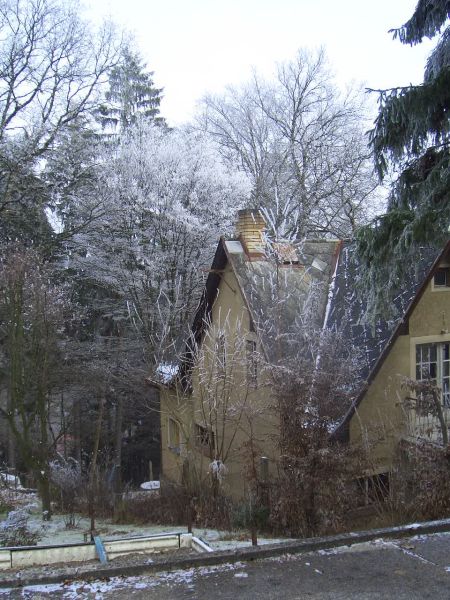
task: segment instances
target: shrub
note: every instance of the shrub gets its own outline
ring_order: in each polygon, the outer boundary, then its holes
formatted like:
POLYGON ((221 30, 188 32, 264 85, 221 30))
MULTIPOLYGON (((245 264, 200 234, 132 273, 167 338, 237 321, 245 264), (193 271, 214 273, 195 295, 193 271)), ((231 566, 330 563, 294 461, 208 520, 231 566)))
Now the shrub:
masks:
POLYGON ((397 464, 392 475, 392 500, 399 520, 434 519, 448 517, 450 513, 450 457, 447 450, 441 447, 425 441, 414 444, 403 441, 400 448, 397 464))
POLYGON ((50 477, 51 481, 58 491, 59 495, 60 510, 67 516, 64 517, 66 528, 73 528, 77 525, 75 516, 75 512, 80 500, 85 483, 80 466, 76 460, 71 458, 67 459, 61 458, 50 463, 50 477))
POLYGON ((187 494, 182 486, 169 483, 162 483, 160 493, 137 491, 139 492, 128 491, 123 495, 120 512, 116 522, 121 522, 167 524, 179 525, 186 521, 186 509, 188 502, 187 494))
POLYGON ((246 502, 233 506, 231 516, 231 529, 248 529, 254 526, 261 531, 269 530, 270 509, 268 507, 260 505, 252 506, 247 502, 246 502))
POLYGON ((8 517, 4 521, 0 522, 0 546, 21 546, 36 545, 36 544, 40 537, 38 532, 31 530, 28 525, 29 513, 27 507, 9 512, 8 517))

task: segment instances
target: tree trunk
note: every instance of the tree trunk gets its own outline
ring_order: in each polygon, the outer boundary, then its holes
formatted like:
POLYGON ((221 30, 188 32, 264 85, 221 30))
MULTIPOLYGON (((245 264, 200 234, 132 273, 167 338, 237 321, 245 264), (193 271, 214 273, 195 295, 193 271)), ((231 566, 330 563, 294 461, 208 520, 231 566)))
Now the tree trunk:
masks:
POLYGON ((97 424, 92 457, 90 468, 89 485, 89 507, 90 525, 91 535, 95 528, 95 503, 96 499, 98 482, 97 469, 97 459, 100 440, 103 417, 105 401, 102 397, 97 420, 97 424))
POLYGON ((75 439, 75 457, 81 469, 82 457, 82 453, 81 430, 81 413, 80 400, 76 399, 73 406, 74 435, 75 439))
POLYGON ((44 471, 40 471, 40 472, 36 474, 39 495, 41 499, 42 505, 42 519, 45 521, 49 521, 52 515, 51 506, 50 482, 49 479, 48 472, 44 471))
POLYGON ((114 463, 115 468, 114 475, 115 473, 114 482, 114 491, 116 494, 121 492, 122 485, 121 476, 121 467, 122 445, 123 408, 123 400, 120 396, 117 400, 115 414, 115 443, 114 454, 115 458, 114 463))
POLYGON ((252 546, 256 546, 258 545, 257 536, 257 528, 255 524, 252 524, 251 527, 251 536, 252 546))
MULTIPOLYGON (((7 463, 10 468, 16 470, 16 446, 13 432, 6 420, 5 422, 7 430, 7 463)), ((6 406, 9 414, 13 414, 13 409, 10 395, 6 389, 1 393, 1 403, 6 406)))

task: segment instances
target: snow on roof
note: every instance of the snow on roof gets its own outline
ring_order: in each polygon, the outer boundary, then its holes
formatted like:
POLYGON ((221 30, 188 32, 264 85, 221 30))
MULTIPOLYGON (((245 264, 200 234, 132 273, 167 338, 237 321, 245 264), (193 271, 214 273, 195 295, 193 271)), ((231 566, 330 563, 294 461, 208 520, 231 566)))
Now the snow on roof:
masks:
POLYGON ((178 374, 179 366, 178 364, 166 363, 160 363, 156 370, 156 373, 160 382, 164 384, 168 383, 178 374))
POLYGON ((241 242, 237 241, 225 241, 225 245, 227 250, 230 254, 239 254, 244 252, 241 242))

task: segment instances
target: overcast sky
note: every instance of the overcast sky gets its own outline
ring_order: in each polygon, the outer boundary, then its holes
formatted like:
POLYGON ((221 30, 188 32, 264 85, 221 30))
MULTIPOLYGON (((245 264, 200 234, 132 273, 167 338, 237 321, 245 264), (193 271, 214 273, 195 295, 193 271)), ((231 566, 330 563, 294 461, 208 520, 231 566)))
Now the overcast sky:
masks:
POLYGON ((156 0, 86 0, 85 4, 91 5, 91 17, 109 16, 121 26, 134 34, 140 51, 149 69, 153 71, 156 85, 165 89, 161 110, 162 114, 173 126, 189 119, 194 112, 196 101, 207 92, 219 92, 227 85, 237 85, 249 78, 252 67, 269 77, 277 62, 292 59, 299 48, 324 46, 338 81, 343 86, 352 81, 363 82, 367 87, 382 88, 421 82, 425 59, 434 44, 428 41, 415 47, 403 46, 388 33, 388 29, 402 25, 413 13, 417 0, 156 0))

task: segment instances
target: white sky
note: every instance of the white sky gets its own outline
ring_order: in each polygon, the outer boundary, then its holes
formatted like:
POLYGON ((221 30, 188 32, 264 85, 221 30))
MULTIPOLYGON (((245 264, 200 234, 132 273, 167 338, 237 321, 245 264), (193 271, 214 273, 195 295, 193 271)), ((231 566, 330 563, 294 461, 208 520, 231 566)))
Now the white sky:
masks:
POLYGON ((338 81, 343 86, 351 81, 362 82, 370 88, 383 88, 421 82, 426 57, 435 43, 427 41, 415 47, 404 46, 387 33, 389 29, 403 24, 412 15, 417 0, 84 0, 92 10, 92 17, 109 16, 120 26, 133 33, 143 58, 154 73, 154 83, 165 90, 160 112, 172 126, 190 119, 194 111, 196 101, 208 92, 220 92, 227 84, 236 85, 247 80, 254 66, 260 73, 269 76, 277 62, 293 59, 299 48, 324 46, 338 81))

